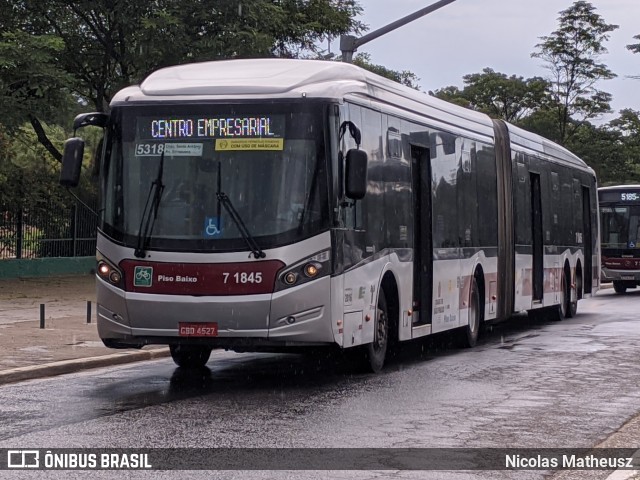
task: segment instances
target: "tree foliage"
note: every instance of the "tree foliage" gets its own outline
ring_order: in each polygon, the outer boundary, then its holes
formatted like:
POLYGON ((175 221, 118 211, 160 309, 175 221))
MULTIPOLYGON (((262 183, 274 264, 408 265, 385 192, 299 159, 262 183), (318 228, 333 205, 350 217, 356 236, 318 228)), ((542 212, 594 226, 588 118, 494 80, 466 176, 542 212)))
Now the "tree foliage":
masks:
MULTIPOLYGON (((637 43, 626 45, 626 48, 634 53, 640 53, 640 42, 637 43)), ((640 41, 640 35, 637 35, 633 37, 633 38, 640 41)), ((640 79, 640 75, 636 76, 632 76, 632 78, 640 79)))
POLYGON ((436 97, 466 108, 473 109, 474 107, 472 103, 457 86, 448 86, 441 88, 434 91, 429 91, 429 95, 436 97))
POLYGON ((370 54, 366 53, 359 53, 353 58, 353 63, 358 66, 374 73, 402 84, 417 90, 419 89, 418 83, 419 79, 415 74, 407 70, 401 71, 397 71, 389 69, 381 65, 372 63, 370 54))
POLYGON ((635 172, 633 163, 629 161, 624 143, 619 132, 605 127, 598 127, 588 123, 584 123, 576 127, 575 133, 569 140, 566 146, 595 170, 600 185, 616 183, 625 178, 625 182, 631 182, 638 178, 637 172, 635 172))
POLYGON ((506 74, 497 72, 487 67, 480 73, 468 74, 463 77, 464 87, 462 91, 455 87, 448 87, 436 91, 434 95, 438 97, 469 108, 486 113, 494 118, 501 118, 514 124, 524 117, 545 106, 546 92, 548 85, 544 79, 537 77, 526 79, 520 76, 512 75, 508 77, 506 74))
MULTIPOLYGON (((28 123, 10 133, 0 128, 0 198, 0 205, 8 210, 27 209, 37 206, 46 211, 47 207, 62 207, 71 205, 73 201, 68 193, 58 186, 59 165, 55 159, 48 155, 46 149, 38 143, 35 132, 28 123)), ((101 132, 97 131, 86 131, 87 146, 81 174, 81 181, 76 193, 86 201, 95 197, 95 186, 91 180, 91 157, 90 153, 97 143, 101 132)), ((47 136, 57 148, 61 148, 67 136, 66 130, 59 126, 44 126, 47 136)))
POLYGON ((551 107, 555 112, 558 132, 556 140, 563 144, 576 130, 571 120, 586 121, 594 119, 610 110, 611 95, 598 89, 596 85, 599 81, 613 78, 617 76, 603 63, 598 60, 607 51, 603 44, 609 39, 609 34, 619 26, 606 23, 590 3, 581 0, 575 2, 568 8, 560 12, 557 29, 548 36, 543 36, 532 57, 542 59, 550 73, 549 81, 551 86, 550 95, 552 103, 551 107))
POLYGON ((64 107, 70 100, 64 89, 70 78, 58 65, 58 56, 64 49, 64 45, 60 38, 51 35, 33 36, 21 31, 2 33, 0 40, 0 109, 3 113, 3 123, 9 127, 20 126, 30 115, 52 119, 61 120, 60 107, 64 107))
MULTIPOLYGON (((628 49, 634 53, 640 53, 640 42, 639 43, 631 44, 627 45, 627 49, 628 49)), ((640 41, 640 34, 633 37, 633 38, 640 41)))

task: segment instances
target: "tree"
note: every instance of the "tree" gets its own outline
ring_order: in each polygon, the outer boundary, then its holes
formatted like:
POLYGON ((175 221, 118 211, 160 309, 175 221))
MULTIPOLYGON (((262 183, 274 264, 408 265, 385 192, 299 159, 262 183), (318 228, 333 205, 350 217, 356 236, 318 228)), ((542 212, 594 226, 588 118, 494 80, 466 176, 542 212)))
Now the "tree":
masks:
MULTIPOLYGON (((636 174, 640 171, 640 111, 629 109, 623 109, 620 113, 619 117, 609 122, 609 128, 619 132, 625 149, 625 157, 628 163, 636 173, 635 179, 640 179, 640 175, 636 174)), ((629 181, 629 179, 624 179, 624 181, 629 181)))
POLYGON ((371 63, 371 55, 367 53, 358 53, 353 60, 354 64, 371 72, 395 81, 409 87, 419 90, 418 82, 419 78, 413 73, 407 70, 401 71, 397 71, 389 69, 381 65, 371 63))
POLYGON ((518 122, 518 126, 524 129, 542 136, 553 141, 558 142, 557 134, 558 132, 557 127, 556 116, 554 112, 548 109, 540 109, 523 118, 518 122))
POLYGON ((516 124, 519 120, 545 105, 546 93, 548 83, 540 77, 535 77, 527 79, 513 75, 509 77, 505 74, 497 72, 488 67, 483 69, 482 73, 467 74, 463 78, 465 86, 462 91, 452 87, 436 91, 435 96, 487 114, 495 118, 500 118, 516 124))
POLYGON ((568 139, 566 147, 587 163, 596 173, 599 183, 603 185, 607 184, 622 183, 639 179, 638 172, 634 171, 633 165, 628 160, 624 143, 621 133, 606 126, 599 127, 589 123, 583 123, 575 128, 574 135, 568 139))
MULTIPOLYGON (((0 31, 6 44, 0 52, 0 66, 11 61, 7 54, 26 60, 39 44, 47 46, 40 56, 35 56, 30 68, 47 74, 47 91, 71 95, 73 107, 80 101, 93 110, 105 111, 112 96, 123 86, 139 82, 152 71, 165 66, 181 63, 230 58, 275 56, 292 57, 315 51, 318 39, 350 32, 358 33, 364 26, 354 19, 361 9, 356 0, 256 0, 249 2, 198 0, 175 2, 168 0, 78 0, 71 2, 67 0, 0 0, 0 31)), ((29 101, 17 114, 28 110, 33 127, 38 129, 40 114, 47 120, 49 112, 42 106, 52 103, 42 93, 31 88, 15 91, 10 88, 20 76, 19 67, 8 71, 0 69, 2 95, 11 97, 12 103, 20 103, 25 96, 29 101)), ((18 127, 25 119, 23 114, 12 120, 18 127)), ((39 140, 45 144, 44 135, 38 134, 39 140)), ((38 133, 45 134, 41 124, 38 133)), ((51 143, 48 150, 55 155, 51 143)))
POLYGON ((495 118, 501 118, 514 124, 523 117, 542 107, 545 102, 547 83, 544 79, 537 77, 526 79, 513 75, 509 77, 505 74, 496 72, 490 68, 485 68, 482 73, 464 75, 463 80, 466 86, 464 90, 466 96, 470 99, 477 109, 486 113, 495 118))
POLYGON ((62 159, 60 153, 49 139, 39 118, 62 121, 69 117, 69 111, 74 102, 66 88, 71 77, 59 67, 57 56, 64 48, 63 42, 57 37, 48 35, 34 36, 17 30, 15 33, 4 33, 0 38, 0 101, 0 111, 4 112, 2 121, 10 133, 21 127, 25 121, 29 121, 40 142, 58 160, 62 159))
POLYGON ((433 91, 429 91, 429 95, 433 96, 435 97, 466 108, 475 109, 473 104, 464 93, 464 90, 460 90, 457 86, 449 86, 433 91))
MULTIPOLYGON (((14 129, 9 136, 4 129, 0 128, 0 199, 0 208, 15 209, 26 209, 39 207, 46 212, 46 206, 59 208, 71 206, 75 201, 58 185, 59 165, 37 141, 36 135, 28 123, 19 128, 14 129)), ((101 132, 95 128, 87 130, 87 144, 79 188, 75 192, 86 201, 94 197, 96 186, 91 180, 91 151, 97 143, 101 132)), ((62 127, 45 125, 46 134, 57 148, 62 147, 67 135, 62 127)))
POLYGON ((585 1, 576 1, 568 9, 561 11, 558 19, 559 27, 548 36, 539 37, 543 41, 536 46, 538 51, 533 53, 531 57, 543 59, 550 74, 549 80, 551 87, 550 92, 552 103, 550 107, 555 113, 558 131, 557 138, 560 143, 564 143, 577 131, 571 120, 586 121, 596 118, 603 113, 609 112, 611 95, 596 88, 596 82, 617 76, 604 64, 599 62, 599 57, 607 51, 603 44, 609 39, 609 34, 619 26, 605 23, 592 5, 585 1))

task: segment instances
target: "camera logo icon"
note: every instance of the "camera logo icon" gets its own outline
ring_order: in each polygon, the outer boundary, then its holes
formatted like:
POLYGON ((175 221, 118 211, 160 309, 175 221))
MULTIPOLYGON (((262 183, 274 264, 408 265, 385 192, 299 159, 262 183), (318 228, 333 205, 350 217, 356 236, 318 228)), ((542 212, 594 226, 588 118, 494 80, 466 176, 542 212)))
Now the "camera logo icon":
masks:
POLYGON ((7 468, 12 469, 31 469, 29 468, 37 469, 40 465, 39 459, 40 453, 38 450, 8 450, 7 468))

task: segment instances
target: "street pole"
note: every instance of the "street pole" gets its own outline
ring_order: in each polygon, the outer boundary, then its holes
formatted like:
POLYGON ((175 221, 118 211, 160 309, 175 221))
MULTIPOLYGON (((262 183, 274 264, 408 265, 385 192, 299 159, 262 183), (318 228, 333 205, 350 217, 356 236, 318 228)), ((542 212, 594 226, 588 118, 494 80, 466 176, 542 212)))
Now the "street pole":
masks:
POLYGON ((348 63, 352 62, 354 52, 361 46, 408 23, 454 2, 456 0, 441 0, 417 11, 370 33, 360 38, 350 35, 341 35, 340 40, 340 48, 342 52, 342 61, 348 63))

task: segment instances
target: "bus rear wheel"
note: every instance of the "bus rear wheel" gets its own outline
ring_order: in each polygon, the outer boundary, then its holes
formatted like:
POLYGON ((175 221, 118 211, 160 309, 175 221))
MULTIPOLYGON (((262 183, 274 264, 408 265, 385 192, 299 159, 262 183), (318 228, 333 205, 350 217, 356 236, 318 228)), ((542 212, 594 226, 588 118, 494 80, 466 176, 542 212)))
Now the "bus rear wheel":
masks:
POLYGON ((210 357, 211 351, 210 347, 195 345, 170 345, 170 351, 173 361, 180 367, 190 369, 195 369, 204 367, 207 363, 210 357))
POLYGON ((623 282, 617 281, 613 281, 613 285, 615 292, 619 294, 623 294, 626 292, 627 288, 627 287, 623 282))
POLYGON ((562 320, 566 318, 570 318, 574 315, 577 310, 577 301, 576 305, 572 305, 571 298, 570 275, 566 272, 564 272, 561 277, 561 281, 560 302, 557 308, 557 315, 556 313, 557 320, 562 320))
POLYGON ((568 296, 567 299, 568 303, 567 318, 572 318, 576 316, 577 312, 577 308, 579 295, 577 289, 577 282, 576 287, 575 301, 572 301, 571 296, 572 290, 571 278, 568 272, 566 279, 568 288, 567 289, 568 296))

